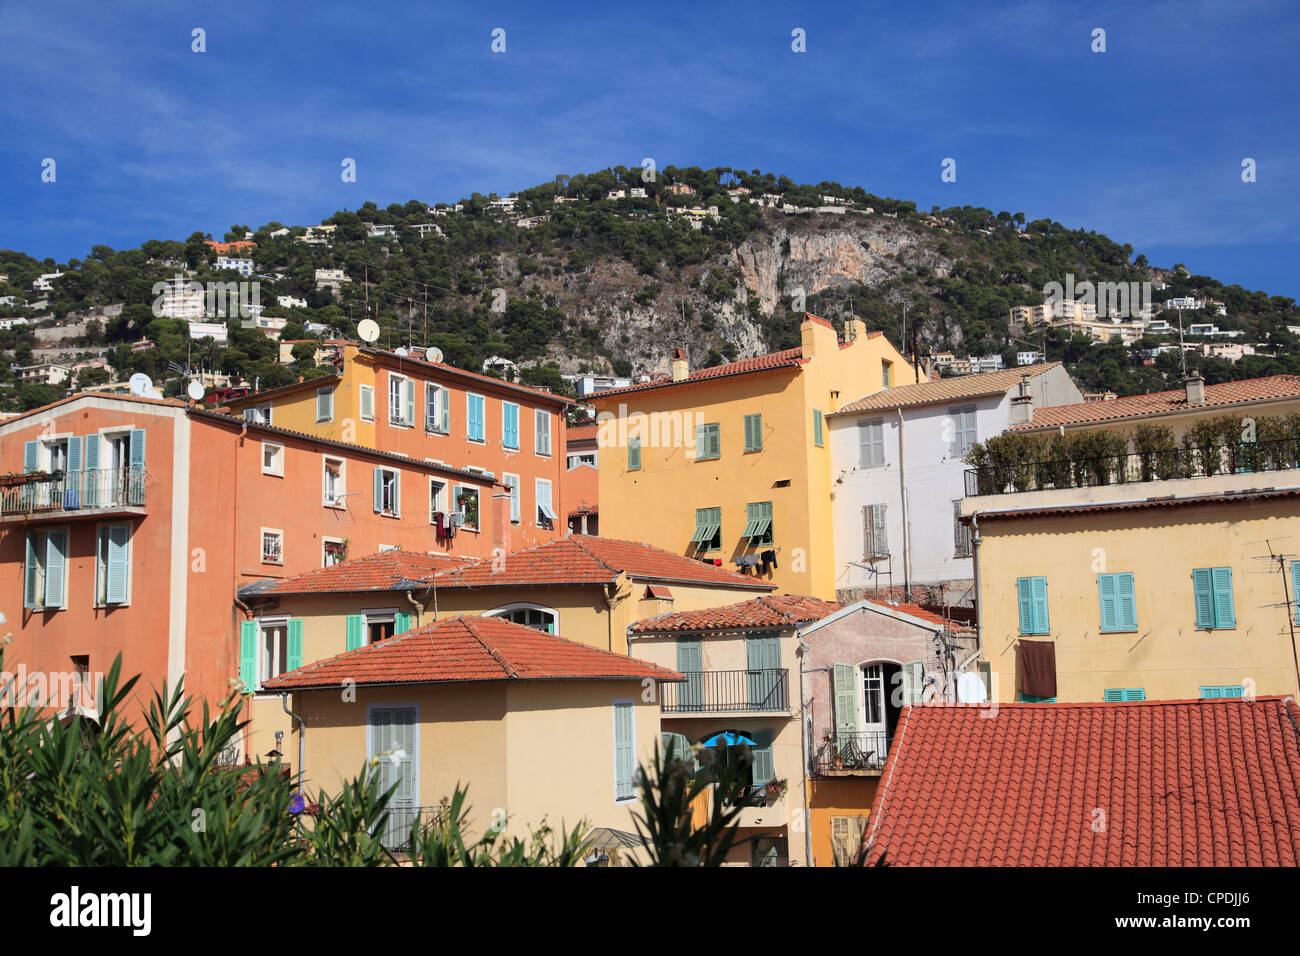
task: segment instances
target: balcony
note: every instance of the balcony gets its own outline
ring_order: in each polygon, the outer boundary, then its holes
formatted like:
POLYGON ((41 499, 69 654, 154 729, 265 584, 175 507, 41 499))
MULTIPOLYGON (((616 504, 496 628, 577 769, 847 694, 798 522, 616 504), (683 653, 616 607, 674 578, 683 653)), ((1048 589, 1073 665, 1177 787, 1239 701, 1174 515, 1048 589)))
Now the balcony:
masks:
POLYGON ((0 519, 41 520, 74 516, 80 513, 100 516, 113 513, 142 514, 145 503, 145 471, 141 468, 103 469, 57 474, 36 473, 0 478, 0 519))
POLYGON ((790 711, 788 668, 771 669, 738 670, 683 671, 686 682, 662 684, 661 713, 677 715, 768 713, 790 711))
POLYGON ((823 743, 813 758, 813 775, 823 777, 852 776, 879 776, 883 769, 890 743, 890 736, 887 731, 843 732, 829 731, 823 737, 823 743))
POLYGON ((447 808, 440 806, 395 806, 391 805, 387 809, 388 815, 381 834, 381 839, 385 847, 397 851, 409 851, 413 825, 418 822, 421 833, 446 825, 450 821, 447 808))

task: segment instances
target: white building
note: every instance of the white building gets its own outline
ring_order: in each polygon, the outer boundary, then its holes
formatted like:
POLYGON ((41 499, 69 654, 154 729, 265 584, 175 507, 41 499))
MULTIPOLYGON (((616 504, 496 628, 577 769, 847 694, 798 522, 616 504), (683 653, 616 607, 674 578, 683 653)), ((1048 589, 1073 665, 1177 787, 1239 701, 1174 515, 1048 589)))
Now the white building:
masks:
POLYGON ((371 223, 367 228, 367 233, 370 238, 395 238, 397 234, 397 230, 395 226, 391 225, 375 224, 371 223))
POLYGON ((956 520, 960 501, 965 495, 966 456, 972 443, 986 441, 1014 424, 1031 420, 1033 408, 1083 402, 1081 393, 1059 362, 1031 367, 895 387, 878 391, 827 416, 829 422, 837 599, 844 601, 870 595, 875 588, 925 586, 944 589, 943 600, 954 605, 971 604, 973 571, 968 528, 956 520))
POLYGON ((274 238, 286 236, 290 234, 290 230, 286 227, 281 228, 269 233, 269 236, 274 238))
POLYGON ((24 317, 14 317, 10 318, 0 319, 0 330, 10 330, 16 327, 23 326, 29 324, 29 320, 24 317))
POLYGON ((343 269, 315 269, 315 282, 318 290, 329 288, 336 290, 340 288, 342 284, 351 281, 343 269))
POLYGON ((518 197, 502 197, 488 201, 488 210, 494 210, 513 211, 519 198, 518 197))
POLYGON ((65 274, 57 271, 55 273, 43 274, 33 281, 32 285, 34 289, 43 292, 48 292, 53 291, 53 281, 65 274))
POLYGON ((976 357, 972 357, 971 360, 972 371, 977 373, 998 371, 1003 370, 1004 364, 1002 356, 999 354, 990 356, 976 357))
POLYGON ((20 381, 24 383, 45 384, 55 386, 67 383, 71 375, 71 369, 67 366, 47 363, 23 367, 18 372, 20 381))
POLYGON ((1034 365, 1043 362, 1045 358, 1044 354, 1040 351, 1017 351, 1017 366, 1025 366, 1034 365))
POLYGON ((277 303, 280 307, 289 308, 307 308, 307 303, 305 299, 293 297, 293 296, 284 295, 282 296, 277 296, 277 303))
POLYGON ((252 259, 246 258, 234 258, 223 256, 218 256, 216 263, 216 269, 221 270, 234 270, 245 276, 251 276, 253 272, 254 264, 252 259))
POLYGON ((507 372, 511 373, 513 379, 517 379, 519 374, 519 368, 516 362, 501 356, 493 355, 484 360, 482 367, 482 372, 486 374, 494 370, 500 373, 505 377, 507 372))
POLYGON ((596 375, 563 376, 573 382, 577 396, 582 399, 592 394, 612 389, 625 387, 632 384, 632 378, 596 375))
POLYGON ((418 223, 410 227, 419 234, 422 239, 431 232, 439 236, 445 235, 437 224, 429 223, 418 223))
POLYGON ((214 322, 200 322, 190 321, 188 325, 190 339, 195 340, 206 338, 212 338, 217 345, 224 346, 228 344, 228 329, 226 323, 214 322))

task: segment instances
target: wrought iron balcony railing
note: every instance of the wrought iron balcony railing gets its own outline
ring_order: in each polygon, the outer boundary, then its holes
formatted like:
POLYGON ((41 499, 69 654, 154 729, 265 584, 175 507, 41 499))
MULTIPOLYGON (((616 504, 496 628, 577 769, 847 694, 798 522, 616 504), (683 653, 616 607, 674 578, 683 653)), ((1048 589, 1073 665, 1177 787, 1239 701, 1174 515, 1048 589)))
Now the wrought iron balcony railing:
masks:
POLYGON ((687 680, 681 683, 667 683, 662 685, 661 711, 667 713, 761 712, 784 711, 789 710, 788 668, 770 668, 751 670, 715 670, 682 672, 687 680))
POLYGON ((0 485, 0 516, 122 507, 140 507, 145 505, 145 471, 141 468, 87 470, 57 474, 34 474, 19 476, 19 480, 0 485))
POLYGON ((395 807, 390 804, 388 808, 388 817, 381 836, 384 846, 396 850, 409 850, 413 825, 418 823, 420 832, 443 825, 447 819, 447 809, 441 806, 395 807))
POLYGON ((841 732, 828 732, 823 739, 823 745, 814 756, 814 773, 821 774, 836 772, 869 771, 882 769, 888 752, 890 739, 888 731, 862 731, 853 733, 841 732))

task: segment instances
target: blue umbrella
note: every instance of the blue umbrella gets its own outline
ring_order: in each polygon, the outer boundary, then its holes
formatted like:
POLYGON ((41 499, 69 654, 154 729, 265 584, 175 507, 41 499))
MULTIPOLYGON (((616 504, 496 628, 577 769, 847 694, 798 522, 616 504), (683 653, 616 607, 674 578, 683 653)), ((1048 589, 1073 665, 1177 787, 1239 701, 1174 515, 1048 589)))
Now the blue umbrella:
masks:
POLYGON ((748 745, 752 747, 757 745, 753 740, 737 732, 731 731, 724 731, 713 736, 702 742, 702 746, 710 747, 748 745))

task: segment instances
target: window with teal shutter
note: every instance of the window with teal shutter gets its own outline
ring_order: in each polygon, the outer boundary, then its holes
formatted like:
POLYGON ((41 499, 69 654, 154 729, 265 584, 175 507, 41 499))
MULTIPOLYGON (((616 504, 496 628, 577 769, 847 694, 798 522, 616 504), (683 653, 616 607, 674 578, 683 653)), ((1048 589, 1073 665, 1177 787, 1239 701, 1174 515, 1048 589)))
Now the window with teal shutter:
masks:
POLYGON ((763 440, 762 417, 761 413, 744 415, 744 449, 745 453, 761 451, 763 447, 763 440))
POLYGON ((290 619, 287 626, 286 671, 296 670, 302 666, 303 619, 290 619))
POLYGON ((687 678, 686 683, 676 684, 680 709, 700 709, 704 701, 702 655, 702 641, 698 639, 679 638, 676 642, 676 670, 687 678))
POLYGON ((255 689, 257 682, 256 666, 259 629, 256 621, 242 621, 240 625, 240 679, 245 693, 250 693, 255 689))
POLYGON ((411 624, 411 616, 409 612, 395 612, 394 621, 394 636, 403 634, 410 630, 411 624))
POLYGON ((97 433, 85 436, 84 457, 85 479, 83 483, 83 506, 88 507, 97 507, 99 495, 99 463, 100 437, 97 433))
POLYGON ((346 620, 346 651, 355 650, 363 645, 364 619, 362 615, 347 615, 346 620))
POLYGON ((1145 701, 1145 693, 1144 688, 1113 688, 1104 690, 1104 700, 1108 702, 1145 701))
POLYGON ((696 460, 712 460, 720 457, 720 427, 718 423, 707 423, 696 426, 696 443, 695 454, 696 460))
POLYGON ((1045 577, 1023 577, 1017 579, 1017 597, 1019 616, 1020 634, 1046 635, 1050 633, 1047 603, 1047 583, 1045 577))
POLYGON ((746 503, 746 524, 742 532, 741 538, 748 541, 750 545, 769 545, 773 543, 772 518, 772 502, 762 502, 746 503))
POLYGON ((26 537, 26 549, 24 583, 24 607, 30 609, 40 605, 40 574, 42 550, 44 543, 42 534, 35 532, 29 532, 26 537))
POLYGON ((1019 702, 1024 703, 1056 703, 1056 696, 1046 697, 1024 694, 1022 691, 1019 695, 1019 702))
POLYGON ((24 473, 28 473, 36 471, 39 466, 39 443, 36 441, 28 441, 24 443, 24 473))
POLYGON ((814 442, 816 446, 820 447, 824 446, 824 417, 821 410, 816 409, 813 411, 814 435, 814 442))
POLYGON ((1195 612, 1195 628, 1200 629, 1231 629, 1236 627, 1231 568, 1227 567, 1194 569, 1192 574, 1195 612))
MULTIPOLYGON (((857 733, 859 729, 859 711, 857 689, 860 671, 856 666, 838 663, 833 665, 832 674, 835 729, 837 736, 843 737, 857 733)), ((847 742, 842 739, 841 746, 847 742)))
POLYGON ((115 525, 104 528, 106 557, 105 568, 105 604, 120 604, 127 601, 129 589, 129 528, 124 525, 115 525))
POLYGON ((754 731, 753 736, 755 745, 752 749, 752 783, 756 786, 764 786, 775 778, 773 746, 774 732, 769 729, 754 731))
POLYGON ((721 511, 720 507, 696 509, 696 526, 690 542, 695 544, 697 551, 704 552, 721 549, 721 511))
POLYGON ((519 405, 512 403, 503 403, 503 437, 502 442, 504 447, 514 450, 519 450, 519 405))
POLYGON ((1219 686, 1201 686, 1201 699, 1239 699, 1244 697, 1244 688, 1240 685, 1223 685, 1219 686))
POLYGON ((82 508, 81 495, 83 460, 82 458, 83 440, 82 436, 73 436, 68 443, 68 464, 64 503, 65 508, 82 508))
POLYGON ((469 440, 481 442, 485 440, 484 411, 485 407, 483 395, 467 394, 467 436, 469 440))
POLYGON ((1101 628, 1102 632, 1131 631, 1137 629, 1136 607, 1134 589, 1134 576, 1131 572, 1103 574, 1098 576, 1098 587, 1101 612, 1101 628))
POLYGON ((450 411, 450 396, 449 389, 442 387, 439 390, 439 410, 441 418, 440 425, 442 433, 446 434, 450 433, 451 412, 450 411))
POLYGON ((636 471, 641 469, 641 447, 640 438, 629 438, 628 443, 628 471, 636 471))

